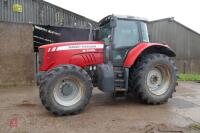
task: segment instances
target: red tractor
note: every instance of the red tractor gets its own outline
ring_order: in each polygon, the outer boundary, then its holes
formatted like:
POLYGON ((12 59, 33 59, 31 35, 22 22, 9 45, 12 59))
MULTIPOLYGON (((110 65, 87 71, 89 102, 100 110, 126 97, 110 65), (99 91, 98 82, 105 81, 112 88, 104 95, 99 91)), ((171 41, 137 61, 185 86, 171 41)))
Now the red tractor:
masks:
POLYGON ((44 45, 39 47, 40 71, 39 77, 40 87, 40 96, 42 104, 51 112, 56 115, 62 116, 63 115, 76 114, 82 111, 89 102, 92 94, 93 87, 97 87, 104 92, 112 92, 116 97, 121 96, 125 96, 128 94, 134 94, 145 103, 154 105, 164 103, 170 98, 171 98, 176 86, 177 80, 177 69, 174 62, 171 58, 176 56, 172 49, 167 44, 151 43, 150 44, 147 27, 146 20, 137 17, 109 15, 100 21, 98 30, 94 33, 94 41, 71 42, 67 42, 44 45))

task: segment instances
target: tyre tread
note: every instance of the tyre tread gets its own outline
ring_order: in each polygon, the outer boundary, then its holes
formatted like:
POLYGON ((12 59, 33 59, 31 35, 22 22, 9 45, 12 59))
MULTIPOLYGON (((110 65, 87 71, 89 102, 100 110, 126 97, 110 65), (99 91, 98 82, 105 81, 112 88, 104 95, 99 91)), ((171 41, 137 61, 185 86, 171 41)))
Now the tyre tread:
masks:
POLYGON ((60 66, 59 66, 50 70, 45 74, 41 77, 41 83, 39 89, 39 93, 41 101, 41 102, 47 110, 54 114, 54 115, 59 116, 75 114, 77 114, 83 111, 85 107, 89 102, 90 99, 92 95, 92 91, 93 87, 92 82, 90 77, 87 73, 86 71, 79 67, 74 65, 62 65, 60 66), (47 86, 48 82, 52 82, 51 81, 57 74, 61 73, 67 70, 79 71, 83 76, 85 76, 87 79, 86 84, 88 84, 89 88, 86 89, 88 89, 87 96, 85 100, 82 105, 81 105, 77 108, 73 110, 67 111, 66 111, 56 108, 49 102, 47 93, 48 89, 47 86))

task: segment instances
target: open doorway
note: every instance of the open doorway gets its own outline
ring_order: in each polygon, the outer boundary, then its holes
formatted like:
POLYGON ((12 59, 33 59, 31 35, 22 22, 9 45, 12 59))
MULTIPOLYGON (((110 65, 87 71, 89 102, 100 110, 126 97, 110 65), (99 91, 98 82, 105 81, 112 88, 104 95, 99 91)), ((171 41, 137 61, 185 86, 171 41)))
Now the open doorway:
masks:
POLYGON ((84 29, 74 28, 60 27, 48 26, 34 25, 33 28, 33 43, 34 47, 35 63, 35 77, 38 72, 39 65, 38 58, 38 47, 43 45, 47 45, 47 44, 63 42, 78 41, 87 41, 91 38, 89 37, 90 31, 90 29, 84 29))

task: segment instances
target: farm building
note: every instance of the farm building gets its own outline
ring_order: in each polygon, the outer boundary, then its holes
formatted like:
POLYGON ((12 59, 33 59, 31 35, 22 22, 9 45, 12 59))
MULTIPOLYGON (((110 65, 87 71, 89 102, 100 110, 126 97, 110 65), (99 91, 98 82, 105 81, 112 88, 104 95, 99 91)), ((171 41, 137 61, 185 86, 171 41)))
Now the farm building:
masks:
POLYGON ((200 34, 189 28, 178 22, 172 18, 165 18, 167 19, 162 19, 154 21, 149 22, 148 28, 150 33, 150 38, 152 42, 158 42, 162 43, 164 42, 170 45, 176 53, 177 54, 176 61, 180 73, 196 73, 200 74, 200 34))
MULTIPOLYGON (((97 22, 72 12, 51 4, 42 0, 1 0, 0 3, 0 69, 0 85, 21 84, 31 84, 35 82, 35 75, 37 71, 38 58, 37 53, 37 49, 40 45, 52 43, 56 42, 71 41, 82 41, 89 40, 89 34, 91 29, 95 29, 97 26, 97 22)), ((177 56, 176 60, 178 65, 179 71, 183 73, 200 73, 200 34, 190 29, 176 21, 171 18, 154 21, 149 22, 149 27, 150 37, 152 42, 165 42, 171 45, 176 52, 177 56)))
POLYGON ((37 47, 41 45, 55 42, 68 41, 89 40, 89 33, 90 29, 96 27, 96 22, 77 14, 61 8, 51 4, 42 0, 1 0, 0 3, 0 67, 0 85, 15 84, 31 84, 34 82, 35 74, 37 71, 37 47))

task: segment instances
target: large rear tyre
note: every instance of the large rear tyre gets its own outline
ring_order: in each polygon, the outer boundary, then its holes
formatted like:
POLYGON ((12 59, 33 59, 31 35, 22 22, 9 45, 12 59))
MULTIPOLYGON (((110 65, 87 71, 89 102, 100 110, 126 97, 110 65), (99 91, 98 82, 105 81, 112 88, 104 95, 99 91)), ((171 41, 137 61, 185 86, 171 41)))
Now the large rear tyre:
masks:
POLYGON ((172 95, 175 90, 177 79, 176 74, 177 76, 177 69, 175 65, 174 61, 167 56, 162 54, 148 54, 140 59, 137 63, 131 70, 129 83, 130 91, 132 92, 140 99, 144 102, 148 104, 160 104, 168 101, 168 99, 172 97, 172 95))
POLYGON ((81 112, 89 102, 90 99, 92 94, 92 90, 93 88, 91 79, 85 70, 77 66, 69 65, 63 65, 58 67, 57 67, 47 72, 46 74, 42 76, 42 78, 40 86, 40 98, 42 103, 45 107, 48 110, 52 113, 59 116, 65 115, 76 114, 81 112))

